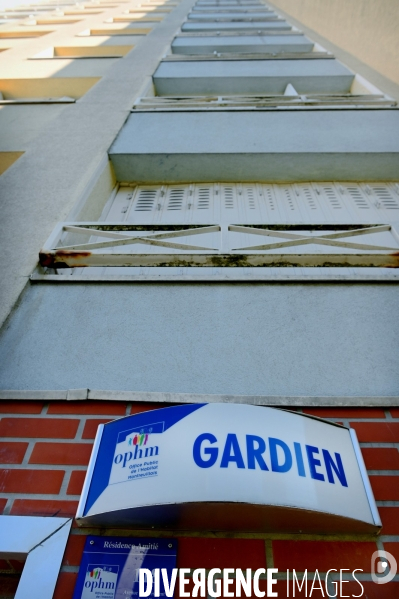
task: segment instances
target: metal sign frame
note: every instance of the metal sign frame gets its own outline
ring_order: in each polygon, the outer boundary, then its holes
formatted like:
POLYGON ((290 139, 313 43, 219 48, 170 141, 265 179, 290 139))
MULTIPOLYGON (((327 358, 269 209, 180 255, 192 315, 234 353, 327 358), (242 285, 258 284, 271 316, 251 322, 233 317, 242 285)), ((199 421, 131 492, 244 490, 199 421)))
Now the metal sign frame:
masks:
MULTIPOLYGON (((211 509, 220 510, 224 505, 227 511, 237 509, 240 514, 254 510, 258 515, 263 508, 273 510, 279 517, 284 510, 288 511, 292 516, 294 512, 303 516, 304 522, 303 530, 306 530, 306 518, 314 519, 313 532, 316 532, 319 524, 321 533, 329 530, 351 530, 354 534, 365 532, 379 534, 382 525, 356 435, 354 430, 341 425, 337 425, 319 418, 301 414, 301 417, 313 419, 348 430, 350 442, 352 446, 372 518, 374 524, 366 525, 362 520, 357 521, 339 514, 335 515, 327 511, 320 511, 312 509, 274 504, 259 505, 250 503, 231 502, 230 500, 222 501, 217 506, 215 502, 202 500, 191 505, 182 503, 184 526, 190 527, 190 519, 194 509, 202 513, 202 517, 206 511, 208 505, 212 505, 211 509), (349 521, 355 523, 350 526, 349 521)), ((93 516, 85 516, 85 509, 101 442, 105 425, 100 425, 97 432, 86 478, 84 483, 76 517, 79 525, 90 525, 93 516)), ((154 503, 154 519, 151 527, 166 528, 170 529, 181 528, 181 524, 171 525, 166 518, 164 526, 162 520, 162 507, 168 509, 169 504, 159 505, 154 503), (160 518, 155 513, 158 509, 161 514, 160 518)), ((130 515, 122 517, 119 524, 117 512, 112 512, 112 526, 126 525, 126 518, 132 517, 131 523, 134 527, 135 521, 134 510, 138 512, 143 509, 139 507, 132 507, 131 510, 121 510, 125 512, 130 511, 130 515)), ((201 529, 201 525, 193 518, 192 527, 201 529)), ((171 509, 179 511, 179 502, 176 502, 171 509)), ((139 522, 139 527, 146 528, 144 515, 144 527, 142 518, 139 522)), ((236 530, 247 530, 238 523, 236 530)), ((151 505, 146 503, 143 510, 150 509, 151 505)), ((106 512, 104 518, 103 523, 107 523, 106 512)), ((214 525, 210 524, 210 528, 214 529, 214 525)), ((155 416, 156 411, 150 411, 155 416)), ((260 528, 264 532, 268 530, 260 528)))

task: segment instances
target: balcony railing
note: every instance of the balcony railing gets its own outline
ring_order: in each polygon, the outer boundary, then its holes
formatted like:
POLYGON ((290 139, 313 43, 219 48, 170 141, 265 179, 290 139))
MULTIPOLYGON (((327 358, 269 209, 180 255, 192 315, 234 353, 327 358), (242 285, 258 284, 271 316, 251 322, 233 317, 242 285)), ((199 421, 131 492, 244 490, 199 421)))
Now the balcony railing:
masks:
POLYGON ((135 225, 123 223, 60 223, 40 252, 39 260, 42 267, 57 269, 84 267, 311 267, 370 267, 399 268, 399 237, 391 225, 336 225, 332 226, 246 225, 235 224, 225 225, 135 225), (191 242, 194 236, 198 243, 191 242), (79 243, 77 237, 84 238, 79 243), (71 242, 72 235, 75 241, 71 242))
POLYGON ((397 102, 383 95, 364 94, 360 95, 346 94, 299 94, 295 95, 230 96, 181 96, 145 97, 137 98, 132 110, 151 111, 178 111, 221 110, 236 110, 298 109, 309 108, 348 109, 365 108, 369 109, 376 108, 397 108, 397 102))

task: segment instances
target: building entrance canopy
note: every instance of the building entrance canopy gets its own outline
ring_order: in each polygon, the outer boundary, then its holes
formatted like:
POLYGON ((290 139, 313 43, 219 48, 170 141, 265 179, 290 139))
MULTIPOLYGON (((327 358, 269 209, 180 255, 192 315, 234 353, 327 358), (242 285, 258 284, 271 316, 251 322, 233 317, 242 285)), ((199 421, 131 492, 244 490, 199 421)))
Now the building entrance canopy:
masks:
POLYGON ((378 532, 381 524, 354 430, 318 419, 273 408, 238 404, 198 404, 163 408, 120 419, 99 427, 77 515, 80 525, 123 526, 146 528, 247 531, 252 532, 278 531, 330 533, 342 532, 363 533, 378 532))

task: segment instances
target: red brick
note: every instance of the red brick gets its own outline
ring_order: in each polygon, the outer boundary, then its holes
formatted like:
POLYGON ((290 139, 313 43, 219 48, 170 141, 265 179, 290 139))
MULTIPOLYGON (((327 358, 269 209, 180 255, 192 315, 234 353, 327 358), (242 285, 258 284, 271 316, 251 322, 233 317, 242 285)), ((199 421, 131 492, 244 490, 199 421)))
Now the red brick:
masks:
POLYGON ((12 401, 0 401, 0 413, 23 414, 40 414, 43 408, 44 403, 36 401, 26 401, 14 400, 12 401))
POLYGON ((399 542, 384 542, 383 545, 385 550, 389 552, 393 555, 399 565, 399 542))
MULTIPOLYGON (((265 593, 265 599, 266 599, 267 587, 267 579, 259 579, 259 590, 265 593)), ((189 592, 191 597, 194 585, 191 579, 186 576, 186 580, 189 582, 185 585, 185 592, 189 592)), ((177 580, 175 588, 174 599, 180 599, 181 597, 180 593, 179 578, 177 580)), ((233 582, 230 587, 230 592, 234 593, 234 597, 239 597, 235 595, 236 585, 233 578, 233 582)), ((252 593, 247 599, 257 599, 252 586, 252 593)), ((273 587, 273 591, 281 590, 277 582, 273 587)), ((315 590, 312 595, 313 599, 320 599, 315 590)), ((223 582, 219 579, 221 583, 222 598, 224 597, 223 588, 223 582)), ((241 598, 245 597, 244 591, 241 591, 241 598)), ((278 598, 287 596, 279 593, 278 598)), ((281 589, 285 590, 285 582, 284 585, 281 585, 281 589)), ((296 597, 303 597, 297 594, 296 597)), ((246 573, 244 570, 244 576, 246 573)), ((215 576, 215 582, 217 579, 215 576)), ((214 589, 216 586, 214 584, 214 589)))
POLYGON ((395 501, 399 500, 399 476, 381 476, 373 475, 369 477, 373 491, 375 499, 382 501, 395 501))
POLYGON ((383 526, 382 533, 385 535, 399 535, 399 507, 377 507, 382 521, 383 526))
POLYGON ((371 557, 373 553, 377 549, 375 543, 367 542, 315 541, 289 541, 277 540, 273 542, 274 563, 275 567, 281 570, 287 569, 299 571, 315 571, 317 568, 321 573, 333 568, 339 569, 346 568, 352 569, 361 568, 366 572, 370 572, 371 557))
POLYGON ((29 463, 36 464, 57 464, 62 465, 66 464, 81 465, 87 465, 90 458, 92 446, 91 444, 56 443, 39 442, 35 444, 29 463))
POLYGON ((5 498, 0 498, 0 514, 2 514, 7 503, 7 499, 5 498))
POLYGON ((15 499, 12 506, 11 515, 49 516, 54 517, 56 516, 61 517, 74 517, 77 510, 78 502, 71 500, 67 501, 51 500, 21 499, 15 499))
MULTIPOLYGON (((174 599, 181 599, 179 581, 177 577, 175 588, 174 599)), ((190 578, 189 581, 184 587, 185 592, 189 592, 191 597, 192 596, 192 592, 194 585, 190 578)), ((188 579, 188 576, 186 576, 186 579, 188 579)))
POLYGON ((59 493, 64 475, 64 471, 56 470, 37 470, 15 469, 10 470, 6 469, 0 469, 0 493, 25 493, 54 494, 59 493))
POLYGON ((259 568, 266 567, 265 546, 263 540, 241 539, 220 539, 198 538, 180 538, 179 543, 177 567, 194 568, 259 568))
POLYGON ((63 564, 69 566, 76 566, 80 565, 86 539, 86 535, 71 535, 68 540, 63 560, 63 564))
MULTIPOLYGON (((185 593, 189 592, 191 597, 194 585, 194 584, 187 574, 186 579, 188 582, 185 586, 185 593)), ((259 587, 260 591, 266 593, 267 591, 267 581, 264 579, 259 579, 259 587)), ((174 599, 181 599, 180 591, 179 578, 177 580, 175 588, 174 599)), ((236 586, 234 581, 230 588, 230 592, 235 593, 236 586)), ((253 585, 252 588, 252 595, 247 599, 257 599, 253 591, 253 585)), ((224 597, 223 590, 223 582, 220 580, 222 593, 221 597, 224 597)), ((277 590, 278 585, 274 585, 272 589, 277 590)), ((245 594, 241 590, 241 597, 245 597, 245 594)), ((313 593, 313 598, 318 599, 315 593, 313 593)), ((214 589, 216 586, 214 584, 214 589)), ((265 598, 267 596, 265 593, 265 598)), ((280 593, 279 596, 280 599, 280 593)))
MULTIPOLYGON (((316 577, 313 591, 311 595, 310 594, 312 587, 313 579, 313 575, 309 574, 308 576, 307 593, 306 590, 306 584, 305 582, 300 592, 295 584, 295 596, 293 593, 293 580, 289 581, 289 595, 287 592, 287 581, 285 580, 277 581, 277 583, 273 585, 273 591, 278 593, 278 599, 284 599, 294 597, 300 598, 311 597, 314 599, 319 599, 327 596, 325 590, 324 579, 322 575, 320 575, 321 583, 323 591, 320 590, 320 585, 316 577)), ((302 576, 296 574, 300 585, 302 580, 302 576)), ((266 591, 266 584, 262 589, 260 584, 260 589, 266 591)))
POLYGON ((86 473, 86 471, 73 471, 71 475, 70 481, 68 485, 67 492, 68 495, 80 495, 82 490, 83 485, 86 473))
POLYGON ((84 439, 94 439, 97 431, 97 429, 100 424, 104 424, 111 421, 109 420, 111 419, 89 419, 86 423, 84 429, 82 437, 84 439))
POLYGON ((399 408, 391 408, 390 411, 392 417, 395 418, 399 418, 399 408))
MULTIPOLYGON (((267 595, 267 580, 265 579, 259 579, 259 589, 260 591, 265 593, 265 599, 266 599, 267 595)), ((280 587, 278 582, 277 582, 272 586, 273 592, 278 592, 278 597, 284 596, 285 595, 280 595, 280 587)), ((250 599, 256 599, 256 596, 254 592, 253 585, 252 586, 252 593, 250 599)), ((241 592, 241 597, 245 597, 245 593, 241 592)), ((235 590, 235 585, 232 585, 231 590, 235 590)), ((285 590, 285 586, 281 585, 281 589, 285 590)), ((318 599, 314 593, 313 598, 318 599)), ((223 592, 223 586, 222 588, 222 594, 223 592)))
POLYGON ((23 568, 24 568, 25 562, 24 560, 7 559, 0 559, 0 570, 5 570, 11 572, 22 572, 23 568))
MULTIPOLYGON (((340 591, 339 581, 338 584, 338 592, 337 597, 350 597, 361 596, 362 599, 397 599, 399 596, 399 583, 393 582, 383 585, 378 585, 370 581, 360 581, 364 589, 364 593, 359 583, 354 581, 342 582, 342 595, 340 591)), ((278 581, 272 589, 278 592, 278 599, 285 599, 293 597, 293 592, 292 581, 290 581, 289 594, 287 594, 286 587, 286 581, 278 581)), ((310 576, 311 581, 308 585, 308 593, 305 594, 304 586, 301 592, 295 586, 295 597, 299 598, 310 597, 310 592, 313 576, 310 576)), ((318 599, 323 596, 322 592, 314 590, 311 596, 314 599, 318 599)), ((330 592, 335 594, 335 584, 330 592)), ((327 597, 323 581, 324 597, 327 597)))
POLYGON ((6 599, 10 599, 14 597, 17 589, 20 577, 20 573, 9 572, 11 573, 0 573, 0 581, 1 597, 4 597, 6 599))
POLYGON ((361 449, 367 470, 399 470, 399 451, 395 448, 363 448, 361 449))
MULTIPOLYGON (((311 596, 310 594, 311 588, 312 588, 313 576, 311 576, 308 585, 308 591, 306 595, 305 587, 304 585, 302 592, 298 591, 297 586, 295 592, 295 597, 299 598, 312 597, 312 599, 320 599, 326 596, 324 584, 322 581, 323 586, 324 596, 322 591, 317 589, 317 580, 311 596)), ((291 580, 289 590, 290 594, 287 594, 287 584, 285 580, 276 581, 272 587, 273 591, 278 593, 278 599, 284 599, 288 597, 290 598, 294 596, 292 593, 292 582, 291 580)), ((259 590, 265 593, 265 599, 267 596, 267 579, 259 579, 259 590)), ((179 588, 176 585, 175 599, 180 599, 179 588)), ((257 599, 252 586, 252 594, 249 599, 257 599)), ((191 591, 193 585, 186 585, 186 591, 191 591)), ((235 583, 230 588, 230 592, 235 592, 235 583)), ((245 597, 244 593, 241 591, 241 597, 245 597)), ((222 598, 223 596, 223 585, 222 588, 222 598)), ((320 576, 321 580, 325 580, 320 576)))
MULTIPOLYGON (((397 599, 399 596, 399 583, 393 581, 384 585, 379 585, 369 581, 360 581, 364 588, 364 592, 361 596, 362 599, 397 599)), ((351 597, 359 596, 362 591, 358 583, 354 582, 350 582, 343 585, 342 589, 343 593, 351 597)))
POLYGON ((77 573, 61 572, 58 578, 53 597, 53 599, 72 599, 77 577, 77 573))
POLYGON ((385 423, 369 423, 351 422, 350 426, 356 430, 357 435, 359 442, 371 442, 392 443, 399 442, 399 423, 386 421, 385 423))
POLYGON ((11 559, 8 561, 14 571, 18 572, 22 572, 25 565, 25 560, 21 560, 11 559))
MULTIPOLYGON (((260 591, 265 593, 265 599, 266 599, 267 587, 267 583, 266 579, 259 579, 259 587, 260 591)), ((185 586, 185 592, 189 592, 191 597, 194 585, 187 575, 185 579, 189 581, 185 586)), ((175 587, 174 599, 181 599, 179 583, 179 579, 178 578, 175 587)), ((233 578, 233 583, 230 587, 230 592, 234 593, 234 597, 236 597, 235 593, 236 587, 235 582, 233 578)), ((253 584, 252 586, 252 595, 250 595, 248 599, 257 599, 255 594, 253 590, 253 584)), ((279 582, 273 586, 273 591, 280 590, 279 582)), ((315 590, 312 595, 313 599, 320 599, 315 590)), ((223 590, 223 582, 220 580, 221 584, 222 598, 224 597, 223 590)), ((285 581, 284 584, 281 584, 281 589, 285 592, 285 581)), ((279 593, 278 598, 285 597, 287 596, 279 593)), ((241 591, 241 597, 245 597, 244 591, 241 591)), ((297 594, 296 597, 303 597, 297 594)), ((217 580, 215 576, 215 581, 217 580)), ((244 571, 244 575, 246 574, 244 571)))
MULTIPOLYGON (((259 589, 260 591, 265 593, 265 599, 267 596, 267 580, 265 579, 259 579, 259 589)), ((235 594, 236 587, 234 582, 230 587, 230 592, 234 592, 235 594)), ((256 596, 253 589, 253 584, 252 587, 252 594, 249 599, 256 599, 256 596)), ((276 591, 277 589, 277 584, 273 585, 273 590, 276 591)), ((245 597, 245 595, 242 590, 241 593, 241 597, 245 597)), ((222 585, 222 597, 224 597, 223 590, 223 582, 222 585)), ((280 599, 280 593, 278 596, 279 596, 280 599)), ((246 574, 244 571, 244 575, 246 574)))
POLYGON ((73 419, 33 418, 3 418, 0 422, 0 436, 7 437, 22 437, 45 438, 67 438, 72 439, 75 437, 79 424, 79 420, 73 419))
POLYGON ((302 413, 313 415, 322 418, 365 418, 384 419, 385 415, 384 410, 377 408, 359 408, 353 407, 351 408, 304 408, 302 413))
POLYGON ((0 442, 0 463, 7 464, 18 464, 22 463, 28 444, 27 442, 0 442))
POLYGON ((122 402, 104 401, 59 401, 55 402, 51 402, 48 409, 48 414, 65 414, 88 415, 112 415, 125 416, 126 412, 126 404, 122 402))

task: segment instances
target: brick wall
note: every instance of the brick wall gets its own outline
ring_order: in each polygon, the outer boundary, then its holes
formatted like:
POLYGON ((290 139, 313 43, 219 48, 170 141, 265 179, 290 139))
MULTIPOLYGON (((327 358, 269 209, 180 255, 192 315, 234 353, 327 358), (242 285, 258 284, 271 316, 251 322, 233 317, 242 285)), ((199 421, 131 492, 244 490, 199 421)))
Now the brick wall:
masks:
MULTIPOLYGON (((399 409, 356 408, 338 409, 329 408, 307 409, 302 412, 350 425, 356 429, 383 524, 382 534, 377 540, 370 537, 323 537, 319 536, 240 534, 194 534, 179 536, 178 567, 195 568, 249 568, 276 567, 282 577, 286 569, 312 572, 317 569, 323 574, 330 568, 362 568, 365 573, 358 576, 365 589, 363 596, 368 599, 393 599, 399 597, 399 581, 377 586, 370 579, 371 554, 377 549, 386 549, 399 559, 399 409)), ((156 404, 130 404, 114 402, 71 402, 1 401, 0 409, 0 513, 12 515, 26 515, 71 517, 75 514, 95 434, 98 424, 160 406, 156 404)), ((54 599, 71 599, 86 535, 100 533, 99 529, 79 529, 74 525, 68 542, 54 599)), ((12 587, 13 581, 17 580, 21 566, 18 562, 0 561, 0 588, 12 587)), ((361 590, 357 582, 346 582, 338 596, 358 595, 361 590)), ((110 534, 137 536, 150 536, 153 532, 124 530, 110 532, 110 534)), ((285 579, 278 582, 278 597, 287 597, 285 579)), ((321 590, 314 590, 311 597, 323 597, 321 590)), ((305 597, 304 593, 296 592, 296 597, 305 597)))

